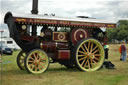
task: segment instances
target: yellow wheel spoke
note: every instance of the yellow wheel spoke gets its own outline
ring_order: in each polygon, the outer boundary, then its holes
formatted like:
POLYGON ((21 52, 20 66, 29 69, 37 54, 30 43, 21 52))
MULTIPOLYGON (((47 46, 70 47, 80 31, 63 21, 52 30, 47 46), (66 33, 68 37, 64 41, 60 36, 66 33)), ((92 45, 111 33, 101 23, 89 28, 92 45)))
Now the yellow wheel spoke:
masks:
POLYGON ((81 46, 82 50, 85 52, 86 52, 82 45, 81 46))
POLYGON ((87 58, 85 65, 84 63, 84 68, 85 68, 88 62, 88 60, 87 58))
POLYGON ((79 61, 80 61, 87 58, 88 57, 82 57, 84 58, 80 58, 79 61))
POLYGON ((91 67, 92 65, 93 61, 92 63, 92 58, 90 58, 90 63, 91 67))
POLYGON ((39 59, 40 57, 38 53, 37 54, 36 58, 39 59))
POLYGON ((97 46, 94 48, 93 48, 92 52, 97 48, 99 47, 97 46))
POLYGON ((40 60, 43 55, 42 54, 42 53, 38 53, 37 55, 40 60))
POLYGON ((39 65, 38 68, 40 71, 42 69, 41 65, 39 65))
POLYGON ((33 70, 35 66, 33 64, 29 64, 30 68, 33 70))
POLYGON ((89 67, 90 70, 90 67, 89 58, 88 58, 84 66, 85 67, 89 67), (88 64, 88 65, 87 66, 87 64, 88 64))
POLYGON ((24 59, 24 56, 22 54, 21 59, 24 59))
POLYGON ((100 50, 98 49, 94 51, 93 54, 94 54, 100 50))
POLYGON ((88 66, 90 70, 90 66, 89 57, 88 59, 88 66))
POLYGON ((35 66, 35 71, 37 71, 37 66, 35 66))
POLYGON ((94 54, 94 56, 102 56, 99 54, 94 54))
POLYGON ((25 58, 26 56, 27 55, 23 55, 21 56, 25 58))
POLYGON ((84 45, 84 46, 87 51, 88 53, 89 51, 85 44, 84 45))
POLYGON ((92 42, 90 52, 92 52, 93 44, 92 42))
POLYGON ((92 60, 94 63, 98 63, 93 59, 92 60))
POLYGON ((98 63, 93 59, 92 61, 95 63, 92 63, 93 68, 94 67, 98 65, 98 63))
POLYGON ((23 63, 23 60, 21 60, 19 61, 23 63))
POLYGON ((85 59, 84 59, 81 64, 82 67, 85 61, 85 59))
POLYGON ((46 61, 46 58, 41 59, 40 57, 40 63, 42 61, 46 61))
POLYGON ((80 58, 79 61, 86 59, 83 57, 84 58, 80 58))
POLYGON ((92 64, 91 64, 93 68, 98 65, 98 63, 95 58, 93 59, 92 60, 92 64))
POLYGON ((29 58, 29 59, 36 60, 34 58, 30 57, 29 58))
POLYGON ((37 72, 39 69, 39 63, 37 66, 37 72))
POLYGON ((98 60, 100 60, 96 57, 93 59, 98 60))
POLYGON ((25 64, 22 62, 20 62, 20 64, 25 64))
POLYGON ((30 60, 27 62, 33 62, 35 61, 30 61, 30 60))
POLYGON ((23 55, 20 56, 25 57, 26 55, 21 54, 23 55))
POLYGON ((81 51, 77 51, 80 53, 85 54, 85 52, 81 51))
POLYGON ((88 52, 90 48, 90 40, 88 43, 88 52))
POLYGON ((33 55, 36 60, 37 60, 37 55, 36 57, 35 52, 33 55))
POLYGON ((44 61, 45 60, 39 62, 44 64, 45 62, 46 64, 46 59, 44 63, 44 61))
POLYGON ((41 57, 39 58, 45 58, 45 55, 41 53, 37 54, 41 57))
POLYGON ((78 55, 78 57, 82 57, 86 55, 78 55))
POLYGON ((44 68, 43 64, 45 63, 41 62, 40 63, 39 65, 43 68, 44 68), (42 63, 42 64, 41 65, 41 63, 42 63))

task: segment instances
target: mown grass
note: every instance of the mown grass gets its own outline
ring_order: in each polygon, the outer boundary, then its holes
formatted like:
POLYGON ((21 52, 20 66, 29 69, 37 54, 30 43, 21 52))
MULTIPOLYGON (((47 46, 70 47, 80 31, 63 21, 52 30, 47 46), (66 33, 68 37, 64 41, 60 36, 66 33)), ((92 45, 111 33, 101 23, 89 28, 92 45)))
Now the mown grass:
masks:
MULTIPOLYGON (((62 66, 61 65, 56 63, 54 64, 50 64, 49 69, 44 73, 37 75, 27 73, 25 70, 23 71, 19 69, 16 63, 16 57, 19 51, 15 51, 12 56, 6 55, 3 56, 2 74, 2 80, 2 85, 127 85, 128 81, 128 60, 125 62, 121 62, 119 59, 120 54, 118 53, 118 49, 119 45, 109 45, 109 60, 113 62, 112 63, 116 64, 115 65, 116 69, 106 69, 104 68, 94 72, 82 72, 77 69, 67 69, 66 67, 62 66)), ((128 50, 128 45, 127 48, 128 50)))

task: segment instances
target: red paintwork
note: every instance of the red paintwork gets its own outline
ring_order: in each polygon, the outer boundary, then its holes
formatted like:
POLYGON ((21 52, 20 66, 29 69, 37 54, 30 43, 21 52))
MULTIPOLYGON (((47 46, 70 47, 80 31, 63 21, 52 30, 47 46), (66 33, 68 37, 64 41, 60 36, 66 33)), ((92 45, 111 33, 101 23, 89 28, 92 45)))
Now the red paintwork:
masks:
POLYGON ((47 41, 42 41, 42 43, 41 47, 44 51, 49 52, 55 52, 59 49, 69 49, 68 44, 68 43, 61 42, 47 41))
POLYGON ((71 33, 71 38, 72 42, 74 45, 79 41, 83 39, 90 37, 89 36, 88 30, 81 28, 77 29, 73 29, 71 33))
POLYGON ((70 59, 70 50, 58 50, 58 54, 57 59, 65 60, 66 58, 66 60, 69 59, 70 59))
POLYGON ((38 40, 38 38, 33 36, 29 36, 25 35, 27 36, 23 35, 22 34, 21 39, 24 40, 32 42, 35 40, 38 40))

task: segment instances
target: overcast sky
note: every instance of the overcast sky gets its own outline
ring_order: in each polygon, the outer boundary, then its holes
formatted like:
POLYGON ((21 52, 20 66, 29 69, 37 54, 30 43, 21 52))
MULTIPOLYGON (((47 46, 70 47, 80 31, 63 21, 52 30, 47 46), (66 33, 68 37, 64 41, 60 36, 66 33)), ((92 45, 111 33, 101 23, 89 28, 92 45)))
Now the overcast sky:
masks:
MULTIPOLYGON (((87 16, 100 19, 106 20, 112 20, 117 21, 122 18, 127 18, 128 20, 128 0, 38 0, 39 2, 39 14, 43 14, 47 13, 48 14, 55 13, 56 16, 64 16, 69 17, 80 16, 87 16)), ((11 11, 13 13, 19 13, 21 14, 28 13, 26 14, 31 13, 32 5, 32 0, 0 0, 0 30, 5 30, 4 35, 8 36, 8 30, 7 26, 3 23, 4 16, 6 12, 11 11)))

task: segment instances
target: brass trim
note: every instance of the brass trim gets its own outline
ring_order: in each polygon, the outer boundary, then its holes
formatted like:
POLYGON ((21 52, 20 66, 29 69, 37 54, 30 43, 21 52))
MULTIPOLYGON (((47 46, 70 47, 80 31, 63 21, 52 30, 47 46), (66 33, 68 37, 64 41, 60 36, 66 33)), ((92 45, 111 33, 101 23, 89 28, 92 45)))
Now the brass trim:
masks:
POLYGON ((43 43, 41 41, 40 46, 40 48, 43 49, 43 43))
POLYGON ((56 41, 55 45, 56 43, 56 49, 58 44, 56 41))
MULTIPOLYGON (((53 32, 52 40, 58 42, 69 42, 66 40, 55 40, 54 38, 54 34, 57 33, 58 33, 58 35, 61 33, 64 35, 65 35, 65 39, 66 37, 65 33, 66 35, 67 33, 68 32, 53 32)), ((59 36, 57 36, 57 37, 58 37, 59 36)))
POLYGON ((58 39, 62 41, 65 40, 66 37, 64 36, 67 36, 63 33, 59 33, 57 37, 58 37, 58 39), (62 39, 60 38, 62 35, 63 38, 62 39))

